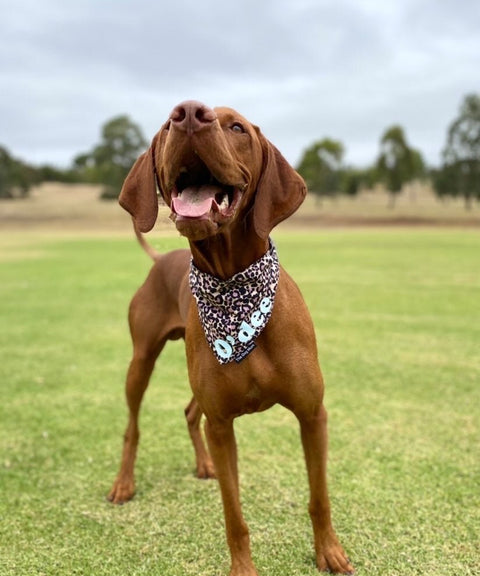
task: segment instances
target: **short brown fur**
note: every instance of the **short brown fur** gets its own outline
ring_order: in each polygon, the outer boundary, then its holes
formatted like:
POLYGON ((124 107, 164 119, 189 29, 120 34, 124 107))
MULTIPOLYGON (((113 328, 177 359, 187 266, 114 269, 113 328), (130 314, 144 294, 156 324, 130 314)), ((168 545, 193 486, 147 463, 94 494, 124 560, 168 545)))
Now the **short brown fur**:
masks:
POLYGON ((167 340, 185 337, 188 370, 193 397, 185 412, 196 456, 197 475, 202 478, 218 477, 223 501, 227 540, 231 555, 231 576, 253 576, 257 574, 251 558, 248 529, 240 507, 236 446, 232 421, 240 415, 264 410, 278 403, 292 411, 299 421, 311 495, 309 509, 313 527, 316 561, 319 569, 346 574, 354 572, 332 528, 326 477, 327 453, 327 416, 323 403, 324 383, 318 362, 314 328, 307 308, 296 284, 282 268, 271 319, 257 341, 257 348, 240 363, 219 364, 208 346, 188 284, 190 256, 201 270, 224 280, 249 266, 267 251, 270 230, 298 208, 306 193, 304 182, 260 131, 231 108, 211 109, 197 102, 189 101, 178 105, 153 140, 150 149, 139 158, 125 181, 119 202, 132 214, 138 239, 156 261, 147 278, 131 302, 129 318, 134 350, 126 382, 126 392, 130 415, 125 436, 121 468, 108 498, 115 503, 125 502, 134 496, 134 465, 139 436, 138 417, 141 401, 157 358, 167 340), (170 206, 178 174, 188 166, 198 167, 200 162, 217 180, 241 191, 240 201, 228 219, 213 212, 201 219, 172 216, 180 233, 189 239, 190 249, 156 256, 140 235, 153 227, 157 214, 156 184, 165 202, 170 206), (206 417, 205 429, 211 458, 203 442, 199 427, 202 414, 206 417))

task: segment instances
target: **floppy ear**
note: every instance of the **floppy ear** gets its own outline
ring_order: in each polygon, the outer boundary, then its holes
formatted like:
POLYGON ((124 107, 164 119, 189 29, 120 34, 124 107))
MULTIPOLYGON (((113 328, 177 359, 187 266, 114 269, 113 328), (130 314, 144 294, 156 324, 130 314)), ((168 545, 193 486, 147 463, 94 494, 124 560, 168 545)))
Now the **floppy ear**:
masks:
POLYGON ((304 181, 301 177, 290 165, 275 146, 263 137, 261 137, 264 159, 263 170, 257 188, 253 214, 255 231, 260 238, 267 239, 272 229, 279 223, 295 212, 304 200, 306 193, 306 186, 304 181))
POLYGON ((123 184, 119 199, 120 205, 131 214, 135 221, 137 228, 142 232, 148 232, 153 228, 158 214, 158 202, 156 188, 154 159, 155 149, 154 145, 155 139, 154 139, 149 149, 138 158, 128 174, 123 184))

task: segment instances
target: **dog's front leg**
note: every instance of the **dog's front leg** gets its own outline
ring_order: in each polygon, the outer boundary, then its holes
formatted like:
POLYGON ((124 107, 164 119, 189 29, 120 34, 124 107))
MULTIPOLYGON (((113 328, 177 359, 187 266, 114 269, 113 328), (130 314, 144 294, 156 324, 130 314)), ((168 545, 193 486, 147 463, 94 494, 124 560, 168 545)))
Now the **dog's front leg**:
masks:
POLYGON ((336 536, 332 524, 326 477, 327 473, 327 412, 322 404, 315 413, 301 416, 297 414, 300 421, 302 442, 304 449, 310 488, 310 498, 309 511, 313 526, 317 566, 319 570, 343 574, 353 574, 354 570, 336 536))
POLYGON ((258 576, 251 557, 248 528, 242 514, 240 502, 236 442, 234 434, 233 419, 217 421, 213 421, 207 418, 207 422, 205 427, 208 444, 221 490, 225 520, 226 534, 231 556, 231 567, 230 576, 258 576))

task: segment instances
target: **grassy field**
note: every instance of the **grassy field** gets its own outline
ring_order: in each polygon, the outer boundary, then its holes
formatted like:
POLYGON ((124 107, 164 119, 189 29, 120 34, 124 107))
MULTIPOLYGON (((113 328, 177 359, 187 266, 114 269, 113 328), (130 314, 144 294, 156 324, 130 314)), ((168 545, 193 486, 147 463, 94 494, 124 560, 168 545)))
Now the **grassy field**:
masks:
MULTIPOLYGON (((169 344, 162 357, 145 400, 141 423, 142 437, 137 470, 137 498, 123 507, 114 507, 104 499, 117 472, 126 417, 122 385, 131 350, 125 314, 130 298, 151 264, 132 238, 90 234, 83 237, 12 230, 0 235, 0 575, 219 576, 227 573, 229 564, 217 483, 193 478, 193 455, 182 414, 189 397, 182 342, 169 344)), ((321 363, 326 378, 330 433, 329 481, 335 527, 360 576, 454 576, 480 575, 480 233, 463 229, 377 229, 312 232, 282 231, 275 235, 281 261, 299 283, 315 319, 321 363)), ((253 553, 260 575, 316 575, 307 507, 308 491, 297 425, 291 414, 276 407, 264 413, 237 420, 243 505, 251 531, 253 553)), ((185 244, 180 238, 158 235, 153 242, 162 251, 185 244)))
MULTIPOLYGON (((463 201, 452 199, 442 202, 437 199, 429 185, 410 184, 397 198, 395 209, 389 208, 389 198, 383 189, 365 191, 354 197, 341 196, 324 199, 320 204, 313 194, 309 194, 299 210, 281 226, 291 229, 302 227, 316 228, 321 227, 389 225, 430 225, 480 227, 480 204, 475 202, 471 211, 465 210, 463 201)), ((129 228, 129 215, 120 208, 116 202, 99 201, 101 187, 81 184, 69 185, 58 183, 45 183, 31 190, 29 197, 23 200, 1 200, 0 205, 0 229, 17 230, 20 226, 30 230, 69 230, 77 232, 112 230, 118 232, 129 228)), ((161 208, 156 228, 171 231, 168 208, 161 208)))

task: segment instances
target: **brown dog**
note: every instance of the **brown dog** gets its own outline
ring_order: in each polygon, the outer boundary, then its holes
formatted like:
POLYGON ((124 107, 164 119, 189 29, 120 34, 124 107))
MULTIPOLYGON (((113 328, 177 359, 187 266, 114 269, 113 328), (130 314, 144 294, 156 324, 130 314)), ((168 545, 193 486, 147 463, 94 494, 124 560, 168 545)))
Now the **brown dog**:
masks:
POLYGON ((291 410, 299 420, 311 494, 309 508, 314 534, 317 568, 345 574, 354 572, 332 528, 326 478, 327 446, 327 416, 323 403, 323 381, 318 362, 314 329, 308 310, 294 281, 276 263, 276 254, 268 238, 273 227, 296 211, 306 195, 305 183, 261 132, 231 108, 210 108, 191 100, 178 105, 153 140, 149 149, 137 161, 125 181, 119 203, 132 214, 141 243, 152 254, 139 233, 149 231, 155 223, 158 209, 157 188, 172 212, 171 217, 180 233, 188 238, 191 252, 182 250, 159 256, 146 280, 131 302, 129 318, 134 349, 125 387, 130 415, 125 437, 121 469, 108 498, 118 504, 134 495, 133 469, 139 435, 137 422, 140 404, 159 353, 168 339, 185 338, 189 377, 194 397, 185 411, 196 455, 198 476, 218 478, 223 501, 227 539, 231 555, 231 576, 253 576, 257 574, 251 558, 248 529, 241 512, 233 420, 238 416, 267 409, 277 403, 291 410), (198 430, 202 412, 206 417, 205 430, 214 468, 198 430), (242 304, 230 303, 223 318, 224 301, 246 290, 242 304), (232 327, 228 313, 234 315, 248 305, 253 307, 232 327), (235 330, 226 336, 210 335, 207 323, 213 317, 212 330, 235 330), (263 284, 272 290, 267 296, 260 294, 263 284))

